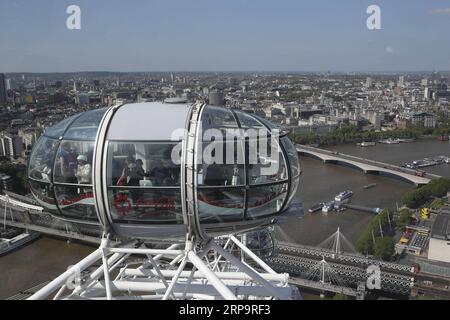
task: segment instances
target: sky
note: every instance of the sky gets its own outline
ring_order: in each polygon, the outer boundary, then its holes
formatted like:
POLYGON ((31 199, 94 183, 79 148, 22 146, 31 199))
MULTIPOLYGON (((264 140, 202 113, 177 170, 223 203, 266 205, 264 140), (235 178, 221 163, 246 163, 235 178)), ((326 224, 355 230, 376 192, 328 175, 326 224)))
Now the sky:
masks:
POLYGON ((271 0, 69 0, 0 0, 0 72, 139 71, 434 71, 450 71, 450 0, 271 0), (71 5, 78 5, 81 10, 81 30, 70 30, 66 28, 67 8, 71 5), (368 6, 375 4, 381 8, 381 30, 369 30, 366 25, 368 6))

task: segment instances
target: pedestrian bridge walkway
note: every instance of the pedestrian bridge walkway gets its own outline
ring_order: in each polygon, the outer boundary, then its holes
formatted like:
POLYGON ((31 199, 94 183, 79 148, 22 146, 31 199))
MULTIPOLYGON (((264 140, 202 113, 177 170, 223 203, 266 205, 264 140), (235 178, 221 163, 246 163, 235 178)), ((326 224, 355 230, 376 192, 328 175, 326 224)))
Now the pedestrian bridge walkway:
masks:
POLYGON ((416 171, 411 169, 401 167, 394 165, 344 154, 337 152, 322 149, 303 145, 296 145, 296 148, 299 153, 317 158, 321 160, 325 163, 331 163, 340 164, 356 168, 368 174, 381 174, 390 177, 394 177, 414 184, 417 186, 428 184, 433 179, 441 178, 440 176, 427 173, 423 177, 416 175, 416 171))

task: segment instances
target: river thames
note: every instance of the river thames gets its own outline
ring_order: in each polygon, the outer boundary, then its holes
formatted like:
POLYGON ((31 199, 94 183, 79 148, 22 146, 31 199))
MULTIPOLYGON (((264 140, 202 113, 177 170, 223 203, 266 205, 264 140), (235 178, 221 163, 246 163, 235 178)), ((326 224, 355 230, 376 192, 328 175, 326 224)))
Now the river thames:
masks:
MULTIPOLYGON (((341 232, 354 244, 373 216, 369 213, 347 210, 340 213, 330 213, 325 215, 320 212, 311 214, 306 211, 314 204, 333 200, 335 195, 345 190, 351 190, 355 193, 351 200, 353 204, 371 207, 390 208, 397 208, 404 193, 416 187, 412 184, 393 178, 362 173, 362 171, 343 166, 331 164, 325 164, 319 160, 307 157, 301 157, 303 172, 299 189, 297 193, 298 198, 302 200, 305 210, 304 218, 291 221, 283 226, 280 238, 307 245, 317 245, 334 232, 340 227, 341 232), (374 188, 364 189, 364 185, 377 184, 374 188)), ((390 144, 378 144, 372 147, 361 147, 354 145, 329 146, 324 148, 363 158, 376 160, 392 164, 399 165, 428 157, 441 156, 450 156, 450 143, 438 141, 434 139, 422 139, 412 143, 390 144)), ((446 177, 450 177, 450 164, 443 164, 426 168, 425 171, 446 177)))
MULTIPOLYGON (((302 170, 301 182, 296 197, 303 202, 305 210, 303 217, 293 218, 279 228, 278 237, 282 240, 286 240, 307 245, 317 245, 339 228, 353 244, 372 218, 372 214, 350 210, 338 213, 323 214, 319 212, 311 214, 306 211, 314 204, 332 200, 337 193, 346 190, 353 190, 352 203, 371 207, 390 208, 395 208, 404 193, 416 187, 411 184, 391 178, 367 174, 347 167, 330 164, 325 164, 319 160, 301 156, 302 170), (375 187, 368 189, 362 188, 366 185, 376 183, 375 187)), ((0 258, 0 299, 8 297, 18 292, 53 278, 66 270, 68 266, 75 263, 95 249, 93 247, 75 243, 69 244, 64 240, 42 237, 29 245, 14 252, 0 258)), ((345 145, 326 147, 338 152, 381 161, 398 165, 415 160, 439 155, 450 156, 450 143, 429 139, 423 139, 416 142, 391 145, 379 144, 375 146, 362 148, 355 145, 345 145)), ((450 177, 450 164, 443 164, 438 166, 426 168, 426 171, 446 177, 450 177)))

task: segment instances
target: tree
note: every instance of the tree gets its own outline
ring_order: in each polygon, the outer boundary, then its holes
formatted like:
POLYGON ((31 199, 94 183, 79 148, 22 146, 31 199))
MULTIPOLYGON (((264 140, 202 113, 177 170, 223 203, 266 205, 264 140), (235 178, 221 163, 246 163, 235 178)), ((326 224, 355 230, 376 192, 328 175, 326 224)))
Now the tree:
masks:
POLYGON ((434 199, 429 206, 431 209, 436 210, 440 209, 444 204, 444 201, 441 199, 434 199))
POLYGON ((336 293, 332 299, 333 300, 348 300, 348 296, 342 293, 337 293, 337 295, 336 293))
POLYGON ((356 247, 358 251, 364 254, 372 254, 373 250, 373 243, 372 230, 369 226, 360 236, 357 242, 356 247))
POLYGON ((400 229, 404 229, 409 223, 411 219, 412 213, 412 212, 407 209, 402 209, 404 210, 401 210, 400 214, 396 222, 397 227, 400 229))
POLYGON ((415 190, 413 190, 405 194, 403 198, 402 197, 402 202, 409 208, 416 208, 426 203, 431 196, 438 197, 444 197, 450 188, 450 179, 444 178, 440 178, 435 180, 430 181, 430 183, 415 190))
POLYGON ((395 251, 395 245, 394 241, 392 237, 379 237, 375 239, 374 250, 374 255, 378 258, 385 260, 390 260, 395 251))

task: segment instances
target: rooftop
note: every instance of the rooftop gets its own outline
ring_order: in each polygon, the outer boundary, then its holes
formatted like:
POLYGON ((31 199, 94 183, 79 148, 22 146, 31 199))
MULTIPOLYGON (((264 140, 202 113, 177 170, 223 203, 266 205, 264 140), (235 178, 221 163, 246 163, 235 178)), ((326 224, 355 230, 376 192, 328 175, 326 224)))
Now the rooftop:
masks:
POLYGON ((435 220, 431 230, 431 236, 432 238, 445 240, 450 239, 450 214, 438 214, 435 220))

